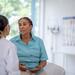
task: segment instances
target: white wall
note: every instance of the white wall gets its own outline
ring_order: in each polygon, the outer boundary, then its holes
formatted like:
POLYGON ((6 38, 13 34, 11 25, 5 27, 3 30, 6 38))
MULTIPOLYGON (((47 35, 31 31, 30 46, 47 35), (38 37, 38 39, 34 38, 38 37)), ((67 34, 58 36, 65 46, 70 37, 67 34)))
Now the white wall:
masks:
MULTIPOLYGON (((45 0, 45 6, 44 10, 45 8, 44 14, 45 12, 44 23, 44 38, 47 51, 49 58, 49 62, 51 62, 51 61, 65 68, 66 72, 66 75, 75 75, 74 68, 75 70, 75 66, 74 62, 75 64, 74 58, 75 60, 75 54, 73 53, 74 52, 70 53, 71 52, 71 49, 69 53, 68 55, 68 50, 65 54, 66 49, 64 47, 64 51, 62 48, 61 50, 62 45, 62 41, 61 36, 62 38, 61 31, 61 27, 63 24, 62 18, 66 16, 75 16, 75 7, 74 9, 75 5, 75 0, 45 0), (50 28, 54 27, 58 27, 59 25, 60 31, 60 32, 56 34, 52 34, 50 30, 50 28)), ((75 52, 73 49, 72 51, 74 51, 75 52)))

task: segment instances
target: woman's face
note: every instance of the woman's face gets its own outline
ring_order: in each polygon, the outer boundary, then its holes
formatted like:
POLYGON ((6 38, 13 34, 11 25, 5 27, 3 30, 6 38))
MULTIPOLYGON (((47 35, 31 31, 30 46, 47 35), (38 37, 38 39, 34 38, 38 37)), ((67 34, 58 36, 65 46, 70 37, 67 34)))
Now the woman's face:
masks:
POLYGON ((19 29, 21 34, 29 34, 31 32, 32 26, 27 19, 21 19, 19 22, 19 29))

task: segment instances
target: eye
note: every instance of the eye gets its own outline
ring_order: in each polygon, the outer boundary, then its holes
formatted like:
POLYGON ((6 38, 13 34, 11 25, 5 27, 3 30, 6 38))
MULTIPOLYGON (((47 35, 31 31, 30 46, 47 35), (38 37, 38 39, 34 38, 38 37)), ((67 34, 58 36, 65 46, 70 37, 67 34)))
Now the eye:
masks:
POLYGON ((24 26, 28 24, 24 23, 23 23, 24 26))

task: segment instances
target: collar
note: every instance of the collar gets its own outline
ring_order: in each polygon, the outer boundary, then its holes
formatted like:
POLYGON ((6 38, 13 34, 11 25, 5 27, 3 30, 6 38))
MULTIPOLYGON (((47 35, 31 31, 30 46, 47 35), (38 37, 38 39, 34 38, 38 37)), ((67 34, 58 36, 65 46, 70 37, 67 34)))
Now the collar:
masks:
MULTIPOLYGON (((36 40, 36 36, 31 32, 32 40, 36 41, 34 40, 36 40)), ((15 37, 16 42, 17 41, 21 40, 20 35, 19 35, 15 37)))

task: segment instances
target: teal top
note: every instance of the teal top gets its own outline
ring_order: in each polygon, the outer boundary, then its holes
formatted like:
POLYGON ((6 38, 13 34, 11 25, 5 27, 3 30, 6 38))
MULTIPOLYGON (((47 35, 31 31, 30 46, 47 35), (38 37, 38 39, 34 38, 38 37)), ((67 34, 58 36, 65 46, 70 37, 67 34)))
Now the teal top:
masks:
POLYGON ((17 51, 19 59, 19 61, 21 64, 25 64, 25 65, 28 69, 32 69, 36 67, 37 65, 38 67, 39 62, 45 60, 49 59, 48 58, 45 48, 43 41, 39 38, 33 35, 32 34, 32 39, 30 40, 28 44, 25 44, 20 38, 20 36, 17 36, 11 39, 11 40, 17 47, 17 51))

